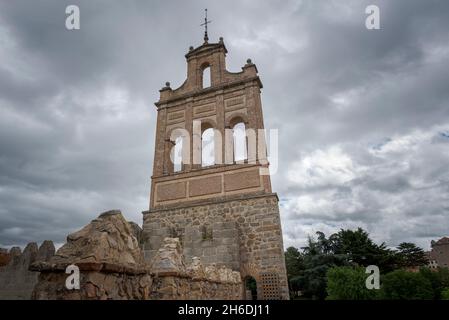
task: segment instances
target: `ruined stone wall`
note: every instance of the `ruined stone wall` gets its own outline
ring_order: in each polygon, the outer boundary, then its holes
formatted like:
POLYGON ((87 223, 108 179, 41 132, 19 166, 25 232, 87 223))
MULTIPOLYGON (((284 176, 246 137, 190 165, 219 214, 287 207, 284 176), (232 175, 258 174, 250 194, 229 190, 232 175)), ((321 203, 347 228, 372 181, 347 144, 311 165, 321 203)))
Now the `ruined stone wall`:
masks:
POLYGON ((128 268, 118 265, 89 263, 85 264, 74 264, 80 268, 80 288, 76 290, 68 290, 65 285, 66 280, 69 275, 65 273, 66 265, 43 264, 39 265, 34 265, 33 269, 40 272, 38 282, 34 288, 31 298, 35 300, 137 300, 142 300, 149 299, 152 282, 152 277, 149 270, 128 268))
POLYGON ((29 271, 29 266, 36 261, 48 261, 53 255, 55 251, 55 247, 51 241, 44 241, 38 249, 37 243, 29 243, 22 253, 20 247, 13 247, 8 253, 10 261, 6 266, 0 267, 0 300, 19 299, 30 299, 32 291, 38 280, 38 273, 29 271))
POLYGON ((150 262, 143 261, 143 253, 138 244, 133 227, 125 220, 119 211, 115 210, 104 213, 81 230, 72 234, 67 237, 67 243, 59 249, 55 255, 47 262, 37 261, 31 265, 31 270, 40 271, 39 280, 35 287, 32 295, 32 299, 73 299, 87 300, 162 299, 242 299, 242 284, 240 274, 227 268, 218 268, 214 266, 204 267, 199 258, 192 259, 192 263, 186 263, 183 255, 180 241, 176 238, 167 238, 162 241, 161 246, 150 262), (68 290, 65 285, 68 275, 65 271, 68 265, 74 265, 78 267, 80 272, 80 289, 68 290))
POLYGON ((142 244, 142 229, 139 225, 134 222, 130 221, 128 221, 128 223, 130 226, 131 227, 133 236, 136 238, 139 245, 140 247, 142 244))
POLYGON ((200 280, 193 280, 190 278, 175 276, 162 276, 154 279, 153 284, 151 299, 156 300, 242 300, 242 283, 231 283, 215 282, 208 279, 200 280))
POLYGON ((184 254, 187 260, 191 259, 196 253, 200 253, 206 266, 214 263, 228 267, 241 273, 242 278, 249 276, 253 277, 257 283, 258 299, 288 299, 288 290, 282 240, 277 196, 273 194, 243 197, 232 200, 218 199, 207 204, 186 206, 170 209, 153 209, 144 213, 143 235, 145 258, 151 260, 155 253, 157 245, 167 236, 171 236, 170 231, 180 238, 184 248, 184 254), (198 232, 201 228, 212 229, 211 237, 205 241, 198 237, 198 232))
MULTIPOLYGON (((36 300, 177 300, 181 299, 190 300, 204 300, 208 299, 229 300, 242 300, 242 284, 239 278, 214 279, 206 276, 199 278, 194 278, 190 275, 179 270, 168 273, 154 274, 148 269, 139 270, 133 269, 124 270, 117 266, 92 264, 80 266, 80 290, 69 290, 64 286, 68 275, 63 271, 66 269, 48 265, 44 267, 36 268, 40 273, 38 282, 35 287, 31 297, 36 300)), ((218 274, 224 270, 217 269, 218 274)))
POLYGON ((223 266, 218 268, 213 264, 206 266, 203 265, 201 258, 197 257, 192 258, 190 263, 186 266, 185 259, 182 250, 181 244, 178 238, 165 238, 162 246, 155 255, 151 261, 151 269, 154 275, 151 298, 157 300, 175 300, 184 299, 201 300, 199 299, 239 300, 243 298, 243 287, 239 273, 223 266))

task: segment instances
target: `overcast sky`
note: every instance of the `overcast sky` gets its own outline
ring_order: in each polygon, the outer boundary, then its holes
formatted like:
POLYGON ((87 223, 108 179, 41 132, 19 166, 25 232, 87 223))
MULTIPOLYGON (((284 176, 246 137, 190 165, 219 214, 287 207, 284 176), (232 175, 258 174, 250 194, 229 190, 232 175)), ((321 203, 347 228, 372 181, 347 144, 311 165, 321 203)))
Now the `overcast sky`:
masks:
POLYGON ((229 71, 239 71, 249 57, 257 66, 263 83, 262 100, 266 127, 279 129, 279 170, 272 178, 273 190, 279 194, 285 246, 303 246, 308 235, 319 230, 329 234, 343 228, 363 227, 378 241, 394 246, 403 241, 413 241, 428 250, 430 241, 449 234, 449 1, 426 0, 364 1, 359 0, 247 1, 124 1, 0 0, 0 246, 7 247, 48 239, 63 243, 67 234, 77 230, 108 209, 121 209, 127 219, 142 224, 141 211, 148 209, 156 117, 154 102, 158 100, 160 88, 169 80, 174 88, 182 84, 186 75, 185 54, 190 46, 201 46, 203 10, 207 6, 212 22, 209 31, 210 43, 223 36, 228 50, 227 65, 229 71), (69 31, 65 28, 65 7, 70 4, 77 4, 81 11, 81 30, 69 31), (380 6, 381 30, 366 30, 365 9, 370 3, 380 6))

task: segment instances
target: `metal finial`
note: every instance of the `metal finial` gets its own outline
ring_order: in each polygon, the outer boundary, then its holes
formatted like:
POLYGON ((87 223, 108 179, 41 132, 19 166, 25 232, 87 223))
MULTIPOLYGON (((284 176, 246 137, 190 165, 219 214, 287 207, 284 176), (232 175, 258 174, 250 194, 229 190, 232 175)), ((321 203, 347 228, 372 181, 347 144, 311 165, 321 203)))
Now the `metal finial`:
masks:
POLYGON ((204 23, 199 26, 205 26, 204 41, 206 43, 208 43, 209 38, 208 37, 208 24, 212 22, 213 21, 208 21, 207 16, 207 9, 205 9, 205 16, 204 23))

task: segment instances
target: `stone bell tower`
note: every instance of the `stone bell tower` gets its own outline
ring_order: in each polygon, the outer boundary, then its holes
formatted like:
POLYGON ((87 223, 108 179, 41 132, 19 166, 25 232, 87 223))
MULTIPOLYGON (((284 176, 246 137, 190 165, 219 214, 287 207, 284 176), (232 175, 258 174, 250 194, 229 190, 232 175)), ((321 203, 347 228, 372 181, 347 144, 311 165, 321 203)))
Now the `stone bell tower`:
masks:
MULTIPOLYGON (((151 259, 157 251, 165 237, 178 237, 181 241, 187 262, 193 257, 200 257, 204 265, 223 265, 240 272, 243 279, 251 277, 257 282, 257 299, 289 299, 277 194, 272 193, 263 135, 257 133, 264 128, 260 93, 262 86, 256 66, 248 59, 241 72, 233 73, 226 70, 226 48, 222 38, 216 43, 209 43, 206 33, 204 44, 196 48, 191 47, 185 57, 187 61, 187 80, 178 88, 173 90, 168 82, 160 91, 160 99, 155 104, 157 108, 157 125, 155 142, 154 165, 151 186, 149 210, 144 212, 143 236, 146 259, 151 259), (204 164, 203 145, 204 134, 208 129, 213 131, 212 163, 204 164), (246 129, 242 144, 245 150, 243 159, 237 159, 236 138, 233 134, 237 125, 246 129), (180 164, 174 161, 176 153, 180 155, 180 164), (210 79, 210 83, 205 83, 206 77, 210 79)), ((242 289, 242 299, 245 293, 242 289)))

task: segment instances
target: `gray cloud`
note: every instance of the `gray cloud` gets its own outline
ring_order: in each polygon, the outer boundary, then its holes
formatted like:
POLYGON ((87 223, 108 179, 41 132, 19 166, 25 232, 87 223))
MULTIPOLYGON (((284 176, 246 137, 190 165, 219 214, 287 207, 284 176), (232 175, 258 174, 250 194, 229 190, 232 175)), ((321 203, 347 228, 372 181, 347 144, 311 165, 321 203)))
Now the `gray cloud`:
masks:
POLYGON ((204 1, 128 1, 126 5, 119 1, 15 1, 0 2, 0 241, 0 245, 8 246, 47 239, 63 242, 66 235, 85 224, 103 210, 120 207, 129 219, 141 223, 140 211, 147 209, 152 164, 155 116, 153 102, 158 99, 158 91, 167 80, 175 87, 184 81, 186 70, 184 56, 189 46, 201 44, 201 21, 204 7, 208 7, 213 22, 210 31, 212 41, 223 35, 228 49, 228 69, 237 72, 249 56, 257 64, 264 86, 262 95, 266 128, 280 128, 280 171, 272 177, 273 189, 280 194, 285 245, 301 246, 309 233, 319 230, 332 233, 340 228, 364 227, 378 240, 394 246, 401 241, 414 241, 427 248, 430 240, 449 233, 449 175, 447 170, 449 162, 449 76, 447 69, 449 62, 449 3, 445 1, 359 1, 244 1, 208 3, 204 1), (376 3, 381 9, 381 31, 369 31, 364 28, 365 6, 376 3), (81 31, 65 30, 65 6, 76 3, 81 8, 81 31))

